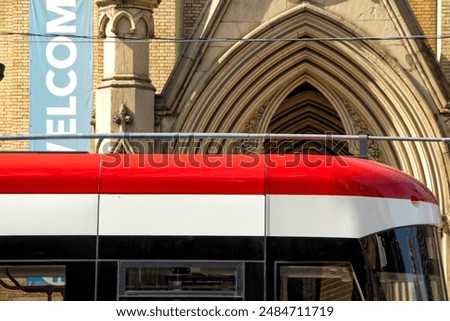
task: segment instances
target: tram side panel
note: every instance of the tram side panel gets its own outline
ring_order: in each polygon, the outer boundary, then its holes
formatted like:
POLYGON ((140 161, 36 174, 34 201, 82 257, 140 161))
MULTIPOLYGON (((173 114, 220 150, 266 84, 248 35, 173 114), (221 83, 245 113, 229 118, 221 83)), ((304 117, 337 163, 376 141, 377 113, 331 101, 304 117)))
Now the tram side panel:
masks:
POLYGON ((116 269, 118 275, 117 298, 113 298, 99 285, 99 299, 120 299, 124 300, 147 299, 176 299, 184 295, 186 299, 230 299, 263 300, 265 210, 265 195, 169 194, 101 194, 100 198, 99 213, 99 282, 107 283, 106 274, 103 281, 102 273, 108 273, 112 277, 116 269), (215 289, 213 285, 215 281, 219 284, 219 278, 232 274, 236 275, 234 290, 215 289), (147 275, 139 281, 133 281, 133 274, 147 275), (172 280, 176 277, 182 279, 177 287, 172 280))
MULTIPOLYGON (((55 284, 64 288, 63 295, 58 298, 68 300, 94 300, 97 221, 97 194, 0 194, 0 278, 11 286, 15 280, 23 286, 32 289, 42 288, 41 297, 45 297, 45 290, 55 284)), ((3 285, 2 289, 6 299, 20 298, 32 295, 13 286, 7 291, 3 285)), ((57 299, 56 293, 52 293, 51 298, 57 299)), ((35 294, 32 298, 39 299, 35 294)))
MULTIPOLYGON (((239 269, 238 293, 225 298, 263 300, 265 204, 264 195, 135 195, 59 194, 1 194, 4 201, 0 203, 0 214, 2 223, 0 227, 0 267, 11 267, 11 271, 18 271, 17 266, 27 266, 28 275, 22 273, 19 277, 35 277, 34 266, 45 272, 41 277, 64 278, 64 300, 97 300, 136 299, 140 297, 174 299, 170 295, 134 292, 131 296, 121 292, 120 281, 127 277, 121 271, 121 266, 131 266, 135 263, 145 261, 151 264, 137 266, 144 267, 153 266, 178 268, 182 266, 170 262, 190 262, 193 269, 200 268, 208 270, 208 266, 239 269), (63 274, 53 275, 39 267, 62 267, 63 274), (201 262, 198 266, 192 262, 201 262)), ((189 293, 190 298, 195 298, 196 293, 189 293)))
POLYGON ((1 297, 7 299, 43 299, 94 300, 97 227, 98 197, 98 184, 100 155, 71 154, 6 153, 1 155, 0 160, 0 278, 4 285, 0 287, 1 297))

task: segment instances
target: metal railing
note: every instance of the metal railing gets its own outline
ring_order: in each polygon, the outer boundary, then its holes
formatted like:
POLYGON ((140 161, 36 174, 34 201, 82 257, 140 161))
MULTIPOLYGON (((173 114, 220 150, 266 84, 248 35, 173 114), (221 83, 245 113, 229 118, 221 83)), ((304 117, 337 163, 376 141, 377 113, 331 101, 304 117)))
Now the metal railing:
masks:
POLYGON ((124 133, 98 133, 76 134, 34 134, 12 135, 0 135, 0 141, 27 141, 48 140, 95 139, 93 140, 112 139, 134 140, 143 139, 155 140, 160 139, 185 140, 208 139, 224 139, 247 140, 281 141, 281 140, 310 141, 355 141, 359 142, 359 156, 367 158, 368 154, 368 142, 372 140, 375 141, 397 141, 420 142, 441 142, 450 143, 450 137, 412 137, 390 136, 354 135, 314 134, 295 134, 261 133, 226 133, 178 132, 143 133, 126 132, 124 133))

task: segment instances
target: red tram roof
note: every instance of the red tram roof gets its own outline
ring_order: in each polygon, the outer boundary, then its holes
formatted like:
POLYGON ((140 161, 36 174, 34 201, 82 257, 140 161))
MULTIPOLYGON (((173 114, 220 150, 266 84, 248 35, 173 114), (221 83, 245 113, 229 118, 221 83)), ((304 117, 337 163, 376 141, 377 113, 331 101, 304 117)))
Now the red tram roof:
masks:
POLYGON ((433 194, 419 181, 400 171, 378 163, 358 158, 315 155, 216 155, 156 154, 146 155, 142 154, 130 155, 67 154, 25 153, 0 153, 0 193, 17 193, 62 194, 66 193, 139 194, 263 194, 364 196, 408 199, 436 203, 433 194))

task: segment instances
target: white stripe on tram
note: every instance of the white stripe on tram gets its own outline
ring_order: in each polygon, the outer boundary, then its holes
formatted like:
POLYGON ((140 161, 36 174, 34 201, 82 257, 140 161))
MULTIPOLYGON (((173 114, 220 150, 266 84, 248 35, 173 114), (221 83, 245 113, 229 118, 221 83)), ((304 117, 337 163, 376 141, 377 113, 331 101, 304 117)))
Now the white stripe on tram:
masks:
POLYGON ((0 194, 0 235, 92 235, 96 235, 97 231, 97 215, 98 195, 94 194, 0 194))
POLYGON ((101 195, 99 199, 97 194, 1 194, 0 199, 0 236, 12 235, 97 235, 127 235, 158 236, 162 235, 199 236, 271 236, 359 238, 391 228, 412 225, 437 225, 441 223, 441 217, 437 205, 424 202, 413 203, 409 200, 350 196, 258 195, 101 195))
POLYGON ((425 202, 412 202, 406 199, 398 199, 352 196, 310 196, 270 195, 268 199, 268 208, 269 214, 267 228, 267 234, 271 236, 289 236, 355 238, 359 238, 396 227, 415 225, 438 225, 442 221, 438 206, 434 204, 425 202))
POLYGON ((101 195, 100 218, 100 226, 99 230, 101 235, 174 235, 187 236, 191 235, 204 236, 259 236, 264 235, 264 195, 101 195))

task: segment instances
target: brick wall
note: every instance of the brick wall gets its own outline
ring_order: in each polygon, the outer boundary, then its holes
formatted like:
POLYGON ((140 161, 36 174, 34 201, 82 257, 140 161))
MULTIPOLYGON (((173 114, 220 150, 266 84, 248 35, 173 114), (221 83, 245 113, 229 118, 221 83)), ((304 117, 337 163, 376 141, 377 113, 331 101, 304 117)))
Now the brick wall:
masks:
MULTIPOLYGON (((0 62, 6 66, 5 77, 0 83, 0 100, 1 104, 0 115, 0 134, 17 134, 28 133, 29 115, 29 63, 28 36, 19 33, 27 33, 29 28, 28 19, 23 18, 28 16, 29 8, 29 1, 3 0, 0 9, 0 31, 9 32, 13 32, 16 34, 0 34, 0 62)), ((19 149, 28 149, 28 142, 4 142, 0 141, 0 150, 19 149)))
MULTIPOLYGON (((150 45, 150 78, 158 93, 162 90, 162 89, 175 64, 176 59, 177 45, 174 41, 153 41, 150 45)), ((177 5, 178 0, 164 0, 154 12, 155 30, 155 36, 158 38, 167 38, 172 39, 176 38, 178 34, 176 21, 177 13, 177 5)))
MULTIPOLYGON (((0 286, 0 301, 47 301, 48 297, 46 293, 27 293, 23 291, 17 290, 8 290, 0 286)), ((61 301, 64 299, 60 293, 54 293, 52 296, 52 301, 61 301)), ((12 282, 6 278, 2 278, 2 281, 6 283, 11 286, 15 286, 12 282)), ((15 280, 22 284, 22 285, 26 284, 25 279, 19 278, 15 280)))
MULTIPOLYGON (((167 38, 171 39, 180 38, 188 38, 190 35, 207 1, 208 0, 164 0, 154 12, 155 26, 155 34, 157 38, 167 38)), ((172 41, 163 42, 161 41, 154 41, 150 46, 150 77, 154 85, 159 93, 161 91, 169 76, 176 62, 177 57, 183 45, 184 44, 172 41)))
MULTIPOLYGON (((442 51, 440 59, 442 68, 448 80, 450 80, 450 39, 442 39, 442 51)), ((445 0, 442 5, 442 34, 446 35, 450 34, 450 0, 445 0)), ((450 254, 450 248, 449 251, 450 254)), ((450 270, 449 273, 450 276, 450 270)))
POLYGON ((93 108, 95 108, 96 99, 95 94, 95 89, 100 83, 102 79, 103 73, 103 38, 99 38, 99 11, 97 5, 93 4, 93 34, 94 38, 93 51, 94 58, 93 61, 93 88, 94 92, 93 99, 93 108))
MULTIPOLYGON (((422 28, 425 35, 437 35, 437 0, 426 0, 428 1, 420 0, 409 0, 411 6, 422 28)), ((429 40, 430 44, 435 51, 436 49, 436 42, 433 38, 433 40, 429 40)))

